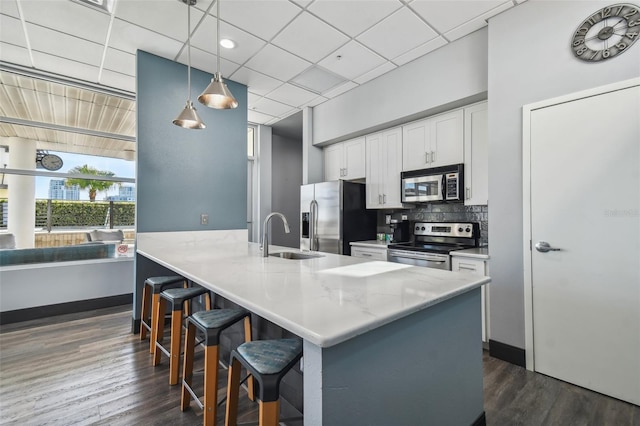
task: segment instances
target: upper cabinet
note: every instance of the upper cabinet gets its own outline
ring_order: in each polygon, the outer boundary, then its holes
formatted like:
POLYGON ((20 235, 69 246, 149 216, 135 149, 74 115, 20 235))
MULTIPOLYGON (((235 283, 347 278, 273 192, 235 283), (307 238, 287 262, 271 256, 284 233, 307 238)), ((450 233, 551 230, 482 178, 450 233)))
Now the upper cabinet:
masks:
POLYGON ((341 179, 346 180, 365 179, 365 138, 362 137, 351 140, 334 144, 324 148, 325 166, 325 180, 328 181, 341 179))
POLYGON ((374 134, 366 136, 366 188, 367 208, 382 209, 402 208, 400 193, 400 175, 402 168, 402 156, 403 134, 402 129, 398 127, 374 134))
POLYGON ((487 102, 483 102, 464 109, 464 162, 465 184, 465 205, 488 205, 488 107, 487 102))
POLYGON ((464 128, 463 124, 464 116, 464 110, 460 109, 404 125, 403 129, 402 171, 406 171, 464 163, 464 128))

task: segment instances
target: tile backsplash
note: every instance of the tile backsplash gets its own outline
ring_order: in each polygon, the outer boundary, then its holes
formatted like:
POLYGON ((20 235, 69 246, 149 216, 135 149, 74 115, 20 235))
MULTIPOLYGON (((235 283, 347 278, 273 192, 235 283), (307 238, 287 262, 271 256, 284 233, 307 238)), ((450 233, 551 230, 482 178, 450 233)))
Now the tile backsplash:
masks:
POLYGON ((453 222, 457 221, 476 222, 480 223, 480 243, 482 247, 488 245, 488 205, 472 206, 466 206, 462 204, 426 204, 419 205, 412 209, 402 210, 379 210, 377 224, 377 233, 391 233, 391 230, 385 219, 386 215, 390 215, 394 219, 401 219, 402 215, 406 215, 408 220, 412 222, 418 221, 433 222, 453 222))

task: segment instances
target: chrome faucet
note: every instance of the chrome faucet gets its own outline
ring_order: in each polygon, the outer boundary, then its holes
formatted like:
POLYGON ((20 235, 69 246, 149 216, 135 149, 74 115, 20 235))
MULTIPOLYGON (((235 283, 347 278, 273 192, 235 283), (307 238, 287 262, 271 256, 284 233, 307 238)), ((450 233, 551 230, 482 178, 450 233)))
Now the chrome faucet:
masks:
POLYGON ((274 216, 279 216, 283 220, 284 228, 286 233, 290 233, 289 226, 286 217, 282 213, 276 212, 272 212, 264 218, 263 229, 262 245, 261 247, 263 251, 263 257, 267 257, 269 255, 268 250, 268 227, 270 219, 274 216))

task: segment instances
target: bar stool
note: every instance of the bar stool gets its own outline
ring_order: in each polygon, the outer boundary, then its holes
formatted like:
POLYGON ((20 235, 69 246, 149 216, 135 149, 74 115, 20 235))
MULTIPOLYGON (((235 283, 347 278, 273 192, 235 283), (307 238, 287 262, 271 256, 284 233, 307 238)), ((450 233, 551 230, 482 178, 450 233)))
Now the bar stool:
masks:
POLYGON ((238 398, 239 390, 241 365, 259 382, 259 426, 277 426, 279 421, 279 385, 285 374, 298 362, 302 355, 302 341, 298 339, 281 339, 279 340, 263 340, 244 343, 231 352, 228 376, 227 402, 226 413, 226 426, 236 426, 237 422, 238 398))
MULTIPOLYGON (((243 309, 214 309, 207 311, 200 311, 187 318, 187 330, 185 336, 181 402, 181 410, 184 411, 189 407, 192 397, 200 408, 204 410, 203 425, 215 425, 217 412, 218 376, 219 350, 219 340, 221 332, 244 318, 245 343, 251 341, 251 317, 249 312, 243 309), (204 334, 205 353, 204 362, 204 394, 202 403, 192 387, 196 329, 204 334)), ((248 383, 250 399, 253 399, 253 382, 251 378, 248 383)))
POLYGON ((155 277, 150 277, 145 280, 142 294, 141 317, 140 340, 146 339, 146 332, 149 331, 150 335, 150 345, 149 352, 153 354, 155 345, 155 330, 157 326, 155 323, 156 318, 157 304, 159 303, 160 293, 168 287, 181 283, 186 287, 187 283, 186 279, 180 276, 159 276, 155 277))
POLYGON ((190 287, 188 288, 174 288, 165 290, 161 292, 156 312, 157 318, 161 318, 166 308, 166 303, 170 302, 172 307, 170 348, 168 351, 162 344, 164 333, 164 321, 156 321, 155 342, 152 365, 157 366, 160 362, 162 352, 170 358, 170 371, 169 384, 174 385, 178 383, 180 355, 181 347, 181 341, 183 322, 183 307, 188 313, 189 307, 184 304, 201 295, 206 295, 205 306, 207 310, 211 310, 211 296, 208 290, 202 287, 190 287))

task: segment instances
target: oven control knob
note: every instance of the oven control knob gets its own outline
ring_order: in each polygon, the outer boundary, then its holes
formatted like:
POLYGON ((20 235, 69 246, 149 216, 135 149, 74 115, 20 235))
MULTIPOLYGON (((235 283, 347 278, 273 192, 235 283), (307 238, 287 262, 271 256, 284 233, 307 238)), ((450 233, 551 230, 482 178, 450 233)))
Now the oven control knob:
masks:
POLYGON ((418 226, 416 226, 415 230, 418 231, 420 230, 420 227, 418 226))
POLYGON ((471 228, 466 228, 466 232, 468 233, 471 232, 471 228))
POLYGON ((422 228, 421 226, 421 230, 424 231, 425 229, 424 225, 422 228))
POLYGON ((458 232, 463 232, 463 228, 461 226, 459 229, 458 227, 458 232))

